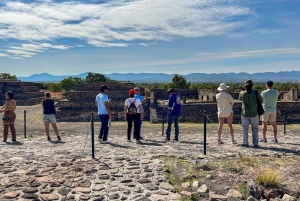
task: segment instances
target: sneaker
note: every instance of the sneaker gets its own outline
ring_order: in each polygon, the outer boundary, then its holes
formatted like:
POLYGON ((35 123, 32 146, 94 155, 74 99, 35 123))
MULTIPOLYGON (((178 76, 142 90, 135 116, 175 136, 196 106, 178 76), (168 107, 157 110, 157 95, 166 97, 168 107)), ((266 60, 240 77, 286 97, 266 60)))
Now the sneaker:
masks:
POLYGON ((263 138, 259 141, 262 142, 267 143, 267 140, 264 138, 263 138))
POLYGON ((260 146, 258 145, 254 145, 255 148, 258 148, 260 146))
POLYGON ((102 141, 102 138, 98 138, 98 141, 102 141))
POLYGON ((179 141, 178 138, 174 138, 173 141, 177 141, 178 142, 179 141))
POLYGON ((14 138, 13 137, 12 142, 17 142, 16 138, 14 138))
POLYGON ((51 137, 47 137, 47 140, 50 141, 51 141, 51 137))
POLYGON ((141 140, 136 140, 136 142, 137 144, 141 144, 141 140))
POLYGON ((60 136, 57 136, 58 141, 61 141, 62 140, 60 136))
POLYGON ((102 140, 102 144, 109 144, 109 141, 107 140, 103 141, 102 140))
POLYGON ((272 142, 274 143, 278 143, 278 140, 277 139, 273 139, 272 142))
POLYGON ((128 138, 127 142, 131 142, 130 138, 129 140, 128 138))
POLYGON ((232 144, 237 144, 237 142, 236 141, 232 141, 232 144))
POLYGON ((140 138, 140 140, 143 140, 144 139, 141 135, 140 138))
POLYGON ((225 143, 221 140, 219 141, 218 139, 218 144, 223 144, 225 143))
POLYGON ((170 141, 170 139, 169 138, 165 138, 166 141, 170 141))
POLYGON ((249 145, 247 144, 243 144, 240 146, 245 147, 249 147, 249 145))

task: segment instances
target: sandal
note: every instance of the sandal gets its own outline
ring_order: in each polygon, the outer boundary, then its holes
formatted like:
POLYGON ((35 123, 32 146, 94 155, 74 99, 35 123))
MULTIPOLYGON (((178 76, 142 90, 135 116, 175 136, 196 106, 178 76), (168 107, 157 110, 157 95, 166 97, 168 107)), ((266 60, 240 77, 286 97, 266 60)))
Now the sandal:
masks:
POLYGON ((223 144, 225 143, 221 140, 218 140, 218 144, 223 144))

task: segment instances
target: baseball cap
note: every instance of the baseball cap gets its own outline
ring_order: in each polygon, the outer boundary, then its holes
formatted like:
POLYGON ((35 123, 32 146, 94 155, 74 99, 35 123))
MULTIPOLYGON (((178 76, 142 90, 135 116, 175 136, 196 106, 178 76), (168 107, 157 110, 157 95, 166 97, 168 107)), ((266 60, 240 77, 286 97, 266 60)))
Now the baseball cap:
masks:
POLYGON ((253 85, 253 83, 251 79, 249 79, 245 81, 245 86, 252 85, 253 85))
POLYGON ((101 85, 100 88, 101 93, 102 92, 106 89, 110 89, 105 85, 101 85))
POLYGON ((129 92, 130 95, 132 95, 136 93, 134 89, 131 89, 129 92))
POLYGON ((274 86, 273 85, 273 82, 270 80, 265 83, 270 87, 274 86))
POLYGON ((174 92, 176 91, 172 88, 169 88, 167 92, 170 93, 170 92, 174 92))

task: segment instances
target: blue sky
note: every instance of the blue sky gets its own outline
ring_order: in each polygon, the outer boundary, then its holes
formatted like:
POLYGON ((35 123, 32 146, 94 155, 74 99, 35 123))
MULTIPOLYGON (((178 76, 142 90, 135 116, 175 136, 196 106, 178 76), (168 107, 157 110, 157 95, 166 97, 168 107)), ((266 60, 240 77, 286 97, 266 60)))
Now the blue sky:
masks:
POLYGON ((270 72, 300 70, 300 0, 173 0, 96 0, 82 1, 46 0, 0 0, 0 71, 22 76, 29 76, 33 74, 46 72, 55 75, 73 75, 89 71, 103 73, 132 73, 149 72, 154 73, 183 74, 204 72, 206 73, 241 72, 270 72))

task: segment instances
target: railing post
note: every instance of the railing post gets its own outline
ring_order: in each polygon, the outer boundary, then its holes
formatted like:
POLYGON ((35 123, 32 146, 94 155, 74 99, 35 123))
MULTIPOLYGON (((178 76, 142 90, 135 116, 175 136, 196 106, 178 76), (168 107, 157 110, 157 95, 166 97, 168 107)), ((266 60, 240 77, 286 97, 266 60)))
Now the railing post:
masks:
POLYGON ((286 108, 284 108, 284 134, 286 134, 286 129, 287 119, 287 115, 286 108))
POLYGON ((207 131, 206 127, 207 119, 206 115, 207 115, 206 111, 204 111, 204 155, 208 154, 206 152, 206 137, 207 131))
POLYGON ((94 119, 93 112, 91 112, 91 132, 92 146, 92 158, 95 159, 95 155, 94 150, 95 152, 94 139, 94 119))
POLYGON ((164 107, 163 109, 162 122, 162 136, 164 136, 164 128, 165 116, 164 107))
POLYGON ((26 110, 24 110, 24 138, 26 138, 27 131, 26 128, 27 128, 26 123, 26 110))

